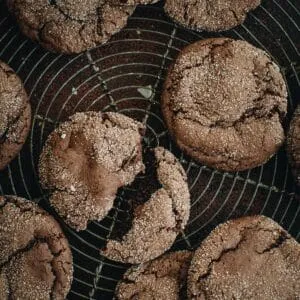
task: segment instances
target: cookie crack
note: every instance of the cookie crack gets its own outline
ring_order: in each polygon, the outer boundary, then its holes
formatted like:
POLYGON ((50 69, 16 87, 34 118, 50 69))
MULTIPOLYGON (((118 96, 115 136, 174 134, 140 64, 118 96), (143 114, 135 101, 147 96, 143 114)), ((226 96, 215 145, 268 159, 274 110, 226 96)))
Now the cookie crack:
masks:
POLYGON ((174 200, 170 191, 166 190, 166 191, 168 195, 171 200, 172 208, 172 212, 174 216, 175 222, 175 227, 170 228, 166 227, 163 227, 164 229, 168 231, 171 230, 177 234, 182 230, 183 218, 181 218, 181 214, 179 212, 177 208, 177 206, 174 200))
POLYGON ((183 17, 185 21, 186 22, 190 23, 189 17, 188 10, 190 4, 187 2, 184 4, 184 9, 183 7, 184 13, 183 17))
POLYGON ((130 165, 134 165, 136 162, 139 152, 138 152, 134 147, 129 157, 125 157, 121 164, 121 165, 119 169, 119 170, 123 170, 130 165))
MULTIPOLYGON (((7 69, 2 65, 0 65, 0 68, 1 72, 6 74, 7 79, 9 79, 9 77, 14 76, 12 77, 16 76, 16 74, 13 70, 9 69, 7 69)), ((9 90, 5 89, 8 87, 3 87, 4 89, 0 91, 3 92, 9 92, 9 90)))
MULTIPOLYGON (((261 108, 259 107, 255 107, 248 109, 242 114, 238 120, 234 121, 234 123, 230 126, 228 127, 235 127, 240 124, 243 123, 245 123, 246 120, 251 119, 259 120, 264 119, 270 119, 275 115, 277 114, 280 118, 281 119, 283 119, 282 113, 279 108, 279 104, 275 104, 270 111, 261 114, 261 108)), ((216 125, 212 127, 216 127, 229 128, 225 126, 221 126, 216 123, 216 125)))
POLYGON ((14 75, 15 74, 12 70, 4 68, 1 64, 0 67, 1 71, 3 71, 3 73, 8 74, 8 76, 14 75))
MULTIPOLYGON (((203 45, 201 46, 206 46, 210 49, 209 50, 207 54, 201 57, 201 61, 193 65, 188 65, 183 68, 179 70, 181 72, 176 72, 174 77, 171 78, 172 83, 173 84, 168 87, 167 88, 168 91, 172 90, 176 90, 176 88, 178 84, 185 76, 184 72, 196 68, 201 67, 206 60, 212 56, 212 52, 216 49, 222 47, 227 47, 228 45, 233 43, 233 40, 228 39, 223 41, 219 44, 210 44, 209 42, 201 44, 203 45)), ((173 65, 173 70, 174 72, 174 66, 176 65, 173 65)), ((181 58, 182 57, 178 58, 181 59, 181 58)), ((172 74, 172 69, 171 72, 172 74)))
MULTIPOLYGON (((168 195, 171 200, 172 208, 172 212, 174 216, 175 222, 175 227, 170 228, 176 233, 180 232, 180 231, 182 228, 183 219, 182 219, 180 214, 177 208, 176 202, 174 200, 172 196, 172 193, 167 189, 165 189, 168 195)), ((167 228, 166 228, 167 230, 169 229, 167 228)))
POLYGON ((219 48, 223 47, 225 48, 229 45, 233 43, 233 40, 225 40, 221 42, 223 43, 217 44, 203 43, 202 46, 208 46, 209 50, 207 54, 201 57, 201 61, 193 65, 188 65, 181 69, 180 73, 176 72, 176 76, 172 79, 172 85, 167 88, 168 91, 173 90, 175 90, 178 85, 178 84, 185 76, 184 72, 188 71, 192 69, 201 67, 207 59, 211 58, 212 61, 213 59, 212 52, 219 48))
POLYGON ((54 6, 54 7, 59 13, 65 17, 65 20, 69 20, 74 21, 80 24, 85 23, 83 22, 88 22, 89 18, 88 16, 86 20, 84 20, 78 19, 72 16, 65 12, 64 11, 59 5, 58 5, 56 0, 50 0, 50 5, 54 6))
MULTIPOLYGON (((274 115, 278 115, 281 121, 283 120, 285 113, 280 110, 280 105, 275 103, 270 110, 266 112, 262 112, 263 107, 259 106, 256 106, 246 109, 240 117, 234 121, 229 122, 222 120, 217 121, 209 125, 204 124, 198 119, 187 116, 188 110, 183 109, 181 107, 173 111, 173 114, 176 118, 179 115, 184 115, 184 119, 192 121, 202 126, 210 128, 222 128, 226 129, 231 127, 235 127, 249 119, 261 120, 262 119, 271 119, 274 115)), ((263 96, 258 97, 252 100, 255 102, 261 102, 268 95, 280 97, 283 97, 277 93, 276 93, 271 90, 266 91, 268 92, 264 92, 263 96)))
MULTIPOLYGON (((173 91, 177 90, 179 83, 185 76, 184 72, 195 68, 201 67, 205 61, 209 58, 213 59, 212 55, 212 51, 219 47, 226 47, 234 41, 230 40, 225 40, 222 44, 216 45, 203 44, 203 46, 207 46, 210 48, 209 53, 202 58, 202 61, 194 65, 190 65, 186 66, 178 72, 174 72, 175 64, 171 69, 171 73, 175 74, 177 74, 171 78, 171 84, 166 87, 167 92, 170 94, 171 101, 168 101, 167 105, 172 113, 173 114, 171 118, 173 123, 175 118, 179 115, 184 115, 184 119, 188 119, 201 125, 202 126, 213 128, 223 128, 234 127, 239 124, 243 122, 247 119, 253 117, 256 119, 264 119, 262 118, 271 119, 275 114, 279 115, 281 122, 285 115, 285 112, 280 109, 280 104, 278 103, 274 104, 272 108, 267 112, 263 112, 264 106, 261 104, 267 95, 281 98, 283 101, 285 97, 283 94, 272 89, 272 87, 268 86, 264 89, 261 90, 262 95, 256 98, 252 99, 253 106, 242 113, 240 117, 234 121, 228 122, 222 120, 214 122, 213 124, 207 125, 196 119, 187 116, 189 109, 185 109, 181 107, 174 109, 173 105, 175 96, 173 91), (258 102, 261 105, 257 105, 258 102)), ((272 60, 266 63, 264 70, 268 69, 268 72, 262 77, 255 71, 255 67, 251 72, 254 77, 258 78, 259 81, 265 83, 269 83, 274 81, 274 77, 271 76, 269 67, 273 65, 272 60)), ((261 89, 260 85, 261 84, 257 83, 257 87, 261 89)))
MULTIPOLYGON (((135 281, 128 278, 129 277, 125 277, 122 279, 122 283, 129 284, 135 284, 136 282, 135 281)), ((143 271, 141 274, 145 274, 143 271)))
MULTIPOLYGON (((212 246, 215 242, 217 250, 213 253, 220 251, 221 253, 216 257, 210 257, 208 263, 208 267, 206 267, 204 271, 205 273, 200 275, 195 278, 198 291, 192 292, 192 300, 200 296, 205 297, 202 299, 210 299, 211 295, 211 290, 208 289, 206 283, 201 281, 207 279, 211 274, 213 270, 213 264, 220 261, 223 256, 230 251, 234 251, 240 247, 245 242, 250 241, 252 244, 252 233, 256 232, 256 235, 259 236, 263 232, 269 233, 269 237, 262 240, 263 242, 267 244, 265 249, 258 251, 254 248, 253 251, 260 255, 272 251, 272 249, 280 248, 287 240, 291 239, 291 237, 288 233, 283 230, 279 228, 273 227, 268 228, 265 223, 265 219, 261 217, 261 219, 252 223, 239 225, 237 229, 239 238, 235 242, 238 243, 229 249, 224 249, 226 246, 226 241, 223 240, 221 230, 219 235, 220 241, 209 240, 208 246, 212 246), (279 235, 275 240, 274 235, 275 235, 279 235), (271 238, 273 242, 270 241, 271 238)), ((198 274, 195 267, 191 270, 191 274, 198 274)), ((273 258, 269 255, 265 258, 265 262, 273 258)), ((231 256, 230 261, 226 260, 229 264, 235 260, 231 256)), ((242 249, 242 251, 245 251, 245 247, 249 248, 247 243, 242 249)), ((222 287, 218 292, 223 294, 222 287)), ((258 248, 261 246, 258 242, 258 248)), ((252 245, 256 247, 256 243, 252 245)))
POLYGON ((22 248, 18 249, 8 256, 7 260, 6 260, 0 264, 0 270, 6 265, 15 257, 19 255, 30 251, 36 244, 38 242, 44 239, 41 239, 34 237, 22 248))
MULTIPOLYGON (((33 27, 29 27, 37 33, 37 40, 39 41, 46 42, 43 37, 42 35, 44 30, 48 24, 50 24, 55 21, 54 19, 43 23, 41 27, 37 29, 33 27)), ((28 25, 27 25, 28 27, 30 26, 28 25)))
POLYGON ((86 23, 83 23, 79 31, 79 35, 82 41, 86 46, 87 42, 86 44, 86 38, 84 36, 83 31, 86 29, 87 25, 86 23))
MULTIPOLYGON (((66 251, 66 249, 65 248, 61 249, 57 252, 54 252, 48 244, 48 247, 53 257, 51 261, 49 263, 51 267, 51 271, 54 277, 54 278, 51 289, 50 295, 50 299, 55 299, 54 295, 55 285, 58 283, 56 282, 64 283, 59 280, 58 272, 55 267, 54 264, 55 259, 61 255, 62 253, 66 251)), ((65 269, 64 272, 66 275, 65 269)))
MULTIPOLYGON (((247 241, 246 232, 250 230, 258 232, 262 231, 267 232, 274 234, 274 229, 268 229, 260 227, 263 221, 259 221, 258 223, 248 226, 243 226, 241 229, 240 235, 241 237, 237 244, 233 247, 227 249, 223 249, 220 254, 217 258, 212 258, 207 268, 207 272, 206 272, 202 275, 198 277, 197 281, 199 284, 201 280, 205 280, 208 276, 209 277, 212 271, 213 264, 217 262, 220 262, 224 254, 237 250, 243 242, 247 241)), ((290 235, 286 233, 282 231, 281 230, 280 234, 277 239, 261 252, 255 251, 259 254, 262 254, 268 252, 269 252, 273 249, 278 248, 283 244, 284 244, 286 240, 290 239, 290 235)), ((220 236, 221 242, 224 243, 222 236, 220 236)))
POLYGON ((49 213, 45 212, 38 208, 37 209, 33 209, 32 207, 25 208, 27 207, 19 203, 18 202, 18 201, 12 197, 6 196, 2 196, 4 200, 4 202, 0 207, 1 210, 7 206, 5 205, 12 204, 16 207, 19 208, 21 213, 28 212, 30 212, 34 214, 34 216, 39 215, 43 216, 47 216, 48 214, 49 213))
MULTIPOLYGON (((106 25, 102 22, 100 22, 103 18, 103 13, 105 5, 105 3, 101 4, 96 10, 97 16, 97 32, 98 34, 106 39, 110 36, 110 32, 103 28, 106 25)), ((121 6, 116 3, 109 3, 110 7, 109 8, 113 7, 116 8, 122 9, 122 6, 121 6)), ((117 22, 111 19, 109 21, 110 25, 111 24, 115 27, 117 27, 117 22)), ((123 12, 125 12, 127 16, 127 18, 130 14, 125 8, 123 12)))
POLYGON ((7 287, 8 295, 7 300, 13 300, 13 290, 11 284, 10 279, 4 271, 3 276, 5 276, 6 282, 7 283, 7 287))
POLYGON ((256 251, 257 253, 262 254, 267 252, 271 252, 273 249, 280 248, 286 241, 290 239, 290 236, 284 232, 281 232, 277 239, 265 249, 262 252, 256 251))
MULTIPOLYGON (((70 262, 58 260, 56 262, 60 264, 63 271, 66 276, 68 273, 68 272, 65 267, 65 263, 67 265, 72 265, 70 262)), ((64 252, 63 250, 62 252, 64 252)))
POLYGON ((3 197, 0 197, 4 199, 3 204, 0 205, 0 206, 1 211, 4 207, 5 209, 5 206, 10 202, 8 201, 7 201, 6 197, 2 196, 3 197))
MULTIPOLYGON (((204 274, 200 275, 197 279, 197 283, 200 283, 200 281, 204 280, 210 276, 211 274, 214 263, 219 262, 220 262, 224 254, 231 252, 233 252, 239 248, 240 244, 246 240, 245 237, 242 236, 241 238, 236 245, 232 247, 227 249, 223 249, 217 258, 212 258, 208 265, 207 270, 204 274)), ((221 238, 222 242, 223 242, 222 236, 221 238)))
MULTIPOLYGON (((86 19, 82 20, 71 15, 67 13, 58 5, 56 0, 48 0, 50 5, 54 7, 60 15, 62 15, 64 18, 63 22, 68 21, 72 21, 82 25, 80 30, 79 31, 79 35, 83 43, 86 44, 86 40, 85 39, 82 35, 82 31, 83 31, 87 24, 85 23, 89 23, 90 18, 88 16, 86 19)), ((54 18, 53 18, 42 24, 39 28, 35 28, 31 27, 31 29, 37 32, 38 40, 48 44, 47 38, 46 41, 42 36, 44 30, 47 25, 58 21, 54 18)), ((100 17, 98 13, 98 11, 99 7, 96 9, 97 13, 97 18, 99 19, 100 17)), ((67 47, 70 52, 71 50, 67 45, 67 47)), ((50 42, 50 47, 52 47, 51 43, 50 42)))
MULTIPOLYGON (((200 275, 197 279, 197 283, 200 283, 201 280, 205 280, 208 276, 209 277, 212 271, 213 264, 216 262, 219 262, 224 254, 237 250, 242 242, 246 241, 245 232, 245 231, 250 230, 255 230, 259 231, 260 230, 265 230, 259 227, 260 226, 262 222, 261 219, 258 223, 249 225, 248 226, 244 226, 241 228, 240 237, 239 241, 236 244, 236 245, 227 249, 225 249, 223 248, 218 257, 214 258, 211 258, 211 260, 208 265, 207 270, 204 274, 200 275)), ((220 235, 221 243, 224 244, 224 240, 223 239, 220 235)))
POLYGON ((232 14, 238 25, 239 22, 240 24, 240 19, 237 14, 235 10, 233 9, 229 9, 229 10, 232 14))
POLYGON ((212 157, 218 157, 218 161, 221 163, 231 161, 238 164, 241 164, 241 160, 238 158, 233 157, 235 156, 230 156, 231 154, 227 151, 228 152, 224 154, 223 151, 218 151, 214 150, 214 152, 209 151, 205 151, 202 147, 190 146, 188 148, 195 152, 199 151, 203 154, 201 155, 212 157))
MULTIPOLYGON (((26 109, 27 104, 28 105, 26 101, 23 106, 20 108, 17 116, 8 121, 7 125, 6 125, 3 133, 0 137, 0 144, 2 144, 8 139, 8 135, 10 131, 10 128, 14 125, 19 122, 19 121, 23 115, 24 109, 26 109)), ((20 88, 17 93, 16 96, 19 96, 23 94, 23 90, 24 89, 20 88)))
MULTIPOLYGON (((160 276, 157 274, 161 271, 157 270, 151 270, 151 261, 150 263, 150 270, 145 269, 147 270, 144 271, 140 273, 144 275, 154 275, 155 277, 155 279, 168 278, 172 277, 175 278, 178 276, 172 276, 171 274, 167 273, 163 274, 165 275, 160 276)), ((148 268, 147 266, 146 268, 148 268)))
MULTIPOLYGON (((179 233, 182 228, 183 218, 181 218, 181 215, 178 209, 177 208, 177 204, 172 193, 172 191, 164 182, 160 177, 160 176, 157 175, 157 178, 159 182, 168 195, 171 200, 172 208, 172 212, 174 216, 175 220, 175 227, 171 228, 175 233, 179 233)), ((173 163, 165 161, 166 160, 157 160, 157 158, 156 157, 157 171, 160 167, 161 169, 160 163, 163 162, 167 163, 168 165, 172 165, 173 167, 177 167, 177 165, 176 161, 173 161, 173 163)), ((182 176, 182 170, 179 170, 179 171, 182 176)), ((166 228, 167 230, 169 229, 167 228, 166 228)), ((179 169, 181 168, 176 168, 179 169)))
POLYGON ((138 299, 139 293, 140 292, 137 292, 133 294, 130 298, 130 300, 134 300, 138 299))

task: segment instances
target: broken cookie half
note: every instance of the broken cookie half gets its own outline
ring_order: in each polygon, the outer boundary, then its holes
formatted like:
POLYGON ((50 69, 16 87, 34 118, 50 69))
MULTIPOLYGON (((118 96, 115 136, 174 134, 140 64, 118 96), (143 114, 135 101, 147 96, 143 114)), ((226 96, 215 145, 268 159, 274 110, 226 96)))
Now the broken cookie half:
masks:
POLYGON ((189 218, 190 208, 190 196, 185 171, 174 155, 164 148, 159 147, 154 150, 156 165, 157 179, 162 186, 151 195, 150 199, 143 204, 136 207, 134 211, 134 218, 130 230, 123 236, 121 240, 109 240, 105 248, 100 252, 109 259, 125 263, 138 264, 151 260, 161 255, 171 247, 177 236, 185 227, 189 218))
POLYGON ((39 167, 40 179, 42 186, 51 191, 50 203, 69 226, 77 230, 83 230, 87 227, 87 223, 92 220, 99 221, 104 218, 112 207, 118 188, 131 183, 135 178, 137 174, 144 170, 144 165, 142 159, 142 147, 141 142, 144 129, 143 125, 124 115, 116 113, 85 112, 75 114, 51 133, 47 140, 41 155, 39 167))

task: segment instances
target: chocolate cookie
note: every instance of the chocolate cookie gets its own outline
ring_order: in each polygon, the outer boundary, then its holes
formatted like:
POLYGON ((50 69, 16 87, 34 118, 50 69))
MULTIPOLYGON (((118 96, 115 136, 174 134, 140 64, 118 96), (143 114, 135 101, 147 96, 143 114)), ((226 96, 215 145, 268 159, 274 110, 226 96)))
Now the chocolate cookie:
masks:
POLYGON ((8 65, 0 61, 0 170, 4 169, 19 152, 24 144, 31 126, 31 109, 26 92, 20 79, 8 65))
POLYGON ((86 0, 82 1, 72 0, 55 0, 51 1, 39 0, 34 1, 30 0, 7 0, 8 7, 15 16, 22 32, 30 38, 39 42, 42 46, 51 51, 60 52, 68 54, 81 52, 97 45, 105 42, 114 34, 123 28, 126 24, 128 18, 135 9, 134 5, 131 6, 122 4, 123 1, 107 0, 86 0))
POLYGON ((254 9, 261 4, 261 0, 196 0, 192 1, 172 0, 166 0, 165 5, 165 12, 176 21, 181 24, 192 29, 198 30, 215 31, 222 31, 230 29, 238 25, 243 23, 248 12, 254 9))
POLYGON ((300 292, 300 246, 284 229, 271 219, 263 216, 253 216, 230 221, 217 227, 200 246, 193 257, 189 271, 188 282, 189 299, 258 299, 262 300, 277 299, 298 299, 300 292))
POLYGON ((189 217, 190 207, 190 196, 185 171, 175 157, 170 152, 158 146, 154 151, 156 159, 157 169, 157 177, 162 187, 154 192, 149 200, 145 203, 137 207, 134 213, 135 215, 132 226, 128 233, 124 235, 121 241, 113 240, 109 240, 105 249, 101 250, 102 254, 110 259, 126 263, 136 264, 145 262, 155 258, 161 255, 171 247, 179 233, 184 229, 189 217))
POLYGON ((298 106, 295 112, 292 120, 290 126, 287 139, 287 149, 289 160, 296 183, 300 186, 300 106, 298 106))
POLYGON ((227 171, 239 171, 256 167, 267 161, 279 149, 285 138, 281 121, 286 116, 287 106, 287 92, 284 80, 277 65, 273 63, 266 53, 244 41, 224 38, 217 38, 200 41, 188 46, 182 51, 169 71, 162 96, 162 108, 168 128, 180 148, 196 160, 211 167, 227 171))
POLYGON ((41 155, 39 168, 40 172, 40 180, 44 188, 49 189, 53 192, 49 201, 66 223, 77 230, 85 229, 89 220, 101 220, 112 207, 118 188, 131 183, 137 174, 144 170, 142 159, 141 133, 144 129, 142 124, 124 115, 116 113, 105 113, 88 112, 74 114, 69 120, 61 124, 48 138, 41 155))
POLYGON ((131 268, 124 274, 123 279, 119 283, 116 290, 116 299, 119 300, 142 299, 148 299, 159 300, 163 299, 168 300, 177 300, 185 298, 186 290, 185 291, 187 274, 190 263, 192 257, 192 253, 187 251, 179 251, 167 254, 150 262, 131 268))
POLYGON ((71 285, 73 269, 72 264, 72 255, 67 241, 58 223, 46 212, 40 208, 34 203, 24 199, 12 196, 0 196, 0 298, 3 299, 65 299, 71 285))
POLYGON ((148 4, 152 4, 157 2, 160 0, 115 0, 115 2, 117 2, 121 5, 136 5, 141 4, 145 5, 148 4))

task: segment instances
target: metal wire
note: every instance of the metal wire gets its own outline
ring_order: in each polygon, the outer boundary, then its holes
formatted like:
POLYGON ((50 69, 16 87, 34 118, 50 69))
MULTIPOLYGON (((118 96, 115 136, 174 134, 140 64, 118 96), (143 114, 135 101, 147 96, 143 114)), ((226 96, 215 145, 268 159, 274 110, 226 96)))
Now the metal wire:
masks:
MULTIPOLYGON (((180 151, 169 137, 160 110, 160 96, 167 69, 183 47, 197 40, 212 36, 222 35, 190 31, 175 24, 163 14, 162 8, 158 5, 154 6, 140 7, 130 19, 127 27, 111 39, 108 43, 81 54, 72 56, 56 55, 46 51, 21 35, 17 27, 0 0, 0 59, 10 64, 23 80, 31 100, 33 109, 33 119, 32 128, 27 142, 20 154, 0 176, 0 193, 20 195, 37 202, 51 212, 61 223, 70 242, 74 258, 74 281, 68 299, 111 299, 117 282, 126 270, 128 266, 107 260, 99 255, 99 250, 111 235, 116 225, 121 222, 120 216, 127 213, 125 194, 121 193, 109 215, 102 222, 91 222, 86 231, 78 233, 65 225, 48 205, 48 194, 42 190, 39 184, 37 168, 38 157, 47 136, 63 119, 77 111, 88 110, 117 111, 133 117, 143 122, 147 128, 144 142, 149 148, 161 145, 171 150, 180 160, 187 172, 192 199, 192 212, 187 228, 176 241, 172 249, 195 248, 216 225, 231 218, 245 215, 262 213, 271 217, 277 221, 299 240, 300 236, 300 203, 296 195, 285 153, 283 149, 264 166, 244 172, 230 173, 213 170, 194 161, 180 151), (149 98, 139 91, 149 91, 149 98)), ((296 95, 300 92, 299 68, 300 62, 300 3, 296 0, 267 0, 259 8, 250 14, 244 24, 223 35, 246 40, 267 51, 280 66, 285 76, 289 92, 289 116, 297 105, 296 95)))

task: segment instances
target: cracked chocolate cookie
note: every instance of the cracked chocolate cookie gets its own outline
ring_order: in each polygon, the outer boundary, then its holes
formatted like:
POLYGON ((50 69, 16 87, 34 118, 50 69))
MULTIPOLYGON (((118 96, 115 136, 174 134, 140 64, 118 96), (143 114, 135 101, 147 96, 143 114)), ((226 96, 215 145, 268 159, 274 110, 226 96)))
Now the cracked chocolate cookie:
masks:
POLYGON ((264 51, 256 48, 245 41, 222 38, 217 38, 200 41, 188 46, 181 52, 173 65, 170 69, 166 80, 162 97, 162 109, 168 129, 180 148, 196 160, 211 167, 227 171, 239 171, 256 167, 266 162, 271 156, 275 154, 283 143, 285 138, 282 122, 287 110, 287 89, 279 68, 264 51))
POLYGON ((0 61, 0 170, 4 169, 15 157, 20 151, 26 140, 31 124, 31 109, 26 92, 20 79, 8 65, 0 61))
POLYGON ((186 299, 186 282, 188 270, 192 256, 192 252, 186 251, 179 251, 177 252, 169 253, 150 262, 131 268, 124 274, 123 278, 119 283, 116 289, 115 296, 116 294, 116 300, 147 299, 159 300, 163 299, 168 300, 173 300, 186 299))
POLYGON ((124 4, 125 5, 136 5, 140 4, 144 5, 151 4, 158 2, 160 0, 115 0, 115 2, 120 4, 120 5, 124 4))
POLYGON ((74 0, 54 0, 50 1, 42 0, 7 0, 9 10, 14 14, 22 32, 31 39, 38 42, 45 48, 51 51, 64 53, 68 54, 81 52, 107 41, 114 34, 123 28, 126 24, 128 18, 135 9, 135 5, 125 5, 121 3, 124 1, 106 0, 86 0, 82 1, 74 0))
POLYGON ((50 203, 67 224, 77 230, 84 230, 89 220, 100 220, 105 217, 112 207, 118 188, 131 183, 137 174, 144 170, 144 165, 142 161, 142 147, 141 142, 144 129, 143 125, 124 115, 117 113, 105 113, 88 112, 84 113, 77 113, 52 132, 48 138, 41 155, 39 167, 41 184, 45 188, 51 190, 50 203))
POLYGON ((300 186, 300 107, 299 105, 294 113, 290 126, 287 139, 287 151, 293 174, 295 178, 296 183, 300 186))
POLYGON ((178 0, 166 0, 165 5, 165 10, 167 14, 177 22, 187 27, 195 30, 218 31, 225 31, 243 23, 249 11, 253 10, 261 4, 261 0, 190 0, 186 1, 178 0))
POLYGON ((105 248, 101 250, 101 254, 112 260, 134 264, 142 263, 158 257, 170 248, 174 242, 178 234, 184 229, 189 217, 190 207, 190 196, 185 172, 181 165, 173 155, 166 149, 159 147, 154 150, 156 161, 157 178, 162 187, 157 189, 145 203, 140 205, 135 209, 133 222, 129 231, 123 236, 121 240, 109 240, 105 248))
POLYGON ((45 211, 32 202, 24 199, 13 196, 0 196, 0 298, 4 300, 7 299, 33 299, 37 300, 54 299, 65 299, 71 285, 73 269, 72 264, 72 255, 67 241, 58 223, 45 211))
POLYGON ((258 299, 262 300, 275 299, 297 299, 300 294, 300 245, 278 224, 269 218, 262 216, 254 216, 252 217, 246 217, 230 221, 221 225, 214 230, 196 251, 191 263, 188 278, 188 289, 189 299, 258 299))

